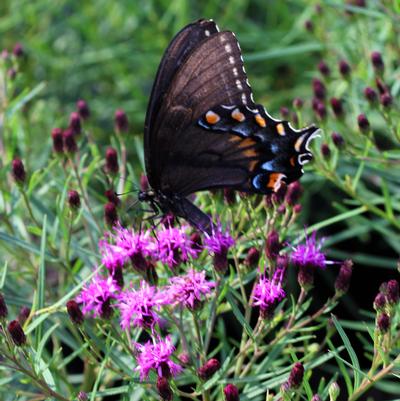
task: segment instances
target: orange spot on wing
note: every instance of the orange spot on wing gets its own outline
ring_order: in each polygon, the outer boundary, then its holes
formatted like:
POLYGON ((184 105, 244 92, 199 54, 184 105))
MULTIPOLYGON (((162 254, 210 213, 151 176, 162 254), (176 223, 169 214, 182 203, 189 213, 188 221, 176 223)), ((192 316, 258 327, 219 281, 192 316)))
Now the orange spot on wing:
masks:
POLYGON ((235 109, 231 114, 232 118, 240 122, 244 121, 245 119, 245 115, 238 110, 240 109, 235 109))
POLYGON ((282 184, 282 179, 286 177, 284 174, 278 173, 271 173, 268 180, 267 187, 275 192, 279 190, 279 189, 282 184))
POLYGON ((215 124, 220 120, 220 116, 214 112, 212 111, 208 111, 205 116, 206 121, 210 124, 215 124))
POLYGON ((258 125, 263 128, 266 127, 266 122, 264 118, 259 114, 256 114, 255 116, 255 120, 258 125))
POLYGON ((290 163, 294 168, 296 163, 295 162, 295 157, 291 157, 289 161, 290 161, 290 163))
POLYGON ((278 134, 283 136, 284 135, 286 134, 284 126, 282 123, 278 123, 276 127, 278 134))

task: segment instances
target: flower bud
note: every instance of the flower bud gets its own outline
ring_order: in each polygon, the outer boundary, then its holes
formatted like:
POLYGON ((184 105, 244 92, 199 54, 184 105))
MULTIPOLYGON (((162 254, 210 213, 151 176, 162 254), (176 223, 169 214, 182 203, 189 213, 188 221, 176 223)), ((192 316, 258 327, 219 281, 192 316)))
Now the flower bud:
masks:
POLYGON ((389 89, 387 85, 383 82, 383 80, 378 77, 376 79, 376 83, 378 90, 381 95, 385 93, 389 93, 389 89))
POLYGON ((69 128, 72 130, 73 134, 78 135, 81 133, 81 122, 79 113, 75 112, 72 112, 70 115, 69 124, 69 128))
POLYGON ((13 55, 18 58, 23 56, 24 55, 24 51, 23 47, 20 43, 16 43, 14 46, 13 51, 13 55))
POLYGON ((347 77, 349 76, 351 71, 351 67, 350 66, 346 60, 340 60, 338 65, 339 67, 339 71, 342 76, 346 78, 347 77))
POLYGON ((326 90, 325 86, 322 81, 316 78, 314 78, 312 83, 313 85, 313 89, 315 98, 322 100, 325 99, 326 94, 326 90))
POLYGON ((88 401, 88 397, 86 393, 83 391, 79 391, 77 398, 78 398, 78 401, 88 401))
POLYGON ((384 308, 386 304, 386 296, 381 292, 379 292, 376 296, 374 300, 374 304, 373 305, 375 310, 378 311, 382 311, 384 308))
POLYGON ((326 77, 330 75, 330 69, 324 60, 320 61, 318 65, 318 69, 321 74, 322 75, 326 77))
POLYGON ((69 190, 68 193, 67 197, 68 203, 71 208, 75 210, 80 208, 81 204, 80 197, 78 192, 74 190, 69 190))
POLYGON ((7 77, 12 81, 16 78, 17 72, 18 71, 14 68, 12 67, 7 70, 7 77))
POLYGON ((108 202, 104 207, 104 214, 105 220, 107 225, 112 226, 116 224, 118 220, 118 215, 116 207, 114 203, 110 202, 108 202))
POLYGON ((321 152, 322 156, 326 159, 329 158, 330 154, 331 154, 329 146, 327 143, 323 143, 321 146, 321 152))
POLYGON ((24 165, 21 159, 17 158, 15 158, 12 162, 12 175, 14 179, 18 184, 22 184, 25 182, 26 176, 24 165))
POLYGON ((225 400, 228 401, 240 401, 238 388, 233 384, 227 384, 224 389, 225 400))
POLYGON ((114 313, 112 306, 111 305, 111 298, 107 298, 103 303, 101 307, 101 312, 100 314, 101 318, 109 320, 113 315, 114 313))
POLYGON ((337 296, 341 296, 347 292, 349 288, 352 274, 352 269, 353 263, 351 260, 347 260, 345 261, 344 261, 341 267, 338 275, 335 282, 335 286, 336 294, 337 296))
POLYGON ((171 401, 173 396, 173 394, 167 378, 162 376, 158 377, 156 387, 162 401, 171 401))
POLYGON ((377 319, 377 326, 378 330, 382 333, 386 333, 389 330, 390 326, 390 318, 388 314, 384 312, 380 314, 377 319))
POLYGON ((386 294, 387 300, 389 304, 395 304, 399 302, 399 285, 397 281, 395 280, 390 280, 387 284, 386 290, 386 294))
POLYGON ((31 310, 29 307, 23 306, 20 310, 18 316, 18 320, 21 325, 22 327, 28 318, 31 312, 31 310))
POLYGON ((303 289, 307 291, 311 289, 313 287, 314 283, 315 267, 312 265, 300 265, 297 279, 299 284, 303 289))
POLYGON ((51 133, 52 140, 53 144, 53 150, 57 153, 62 153, 63 151, 63 133, 61 128, 54 128, 51 133))
POLYGON ((115 266, 112 272, 112 276, 114 280, 120 288, 123 288, 124 284, 124 282, 123 269, 121 265, 116 265, 118 266, 115 266))
POLYGON ((382 73, 384 69, 384 64, 381 53, 377 51, 373 51, 371 54, 371 61, 374 68, 376 72, 382 73))
POLYGON ((289 206, 293 206, 294 205, 298 202, 301 197, 303 190, 299 182, 297 181, 296 181, 292 183, 287 187, 287 191, 285 197, 285 201, 289 206))
POLYGON ((274 230, 273 230, 268 233, 266 240, 265 250, 267 258, 270 259, 275 260, 278 256, 282 248, 282 244, 279 240, 279 234, 274 230))
POLYGON ((319 102, 316 102, 314 110, 316 115, 320 120, 324 120, 327 114, 326 107, 321 101, 317 101, 319 102))
POLYGON ((214 358, 208 360, 205 364, 198 369, 198 375, 201 379, 205 381, 211 378, 215 372, 216 373, 219 370, 220 364, 218 360, 214 358))
POLYGON ((17 320, 12 320, 8 325, 8 331, 13 341, 16 346, 23 346, 26 342, 26 337, 21 325, 20 324, 17 320))
POLYGON ((333 97, 330 101, 333 112, 335 115, 335 116, 339 118, 339 117, 343 116, 344 111, 343 110, 342 102, 340 99, 333 97))
POLYGON ((337 148, 341 148, 344 144, 344 140, 342 136, 338 133, 337 132, 333 132, 331 136, 332 141, 337 148))
POLYGON ((369 120, 368 119, 365 114, 359 114, 357 118, 358 124, 360 131, 365 132, 369 130, 370 126, 369 120))
POLYGON ((330 401, 336 401, 340 393, 340 389, 339 385, 335 382, 334 382, 329 386, 328 391, 330 397, 330 401))
POLYGON ((4 296, 0 292, 0 319, 4 319, 6 318, 8 314, 8 310, 7 306, 5 302, 4 296))
POLYGON ((147 191, 149 189, 149 185, 147 176, 146 175, 142 173, 140 179, 140 187, 142 191, 147 191))
POLYGON ((287 382, 289 386, 289 388, 294 389, 299 388, 303 380, 304 373, 304 369, 303 365, 299 362, 296 362, 293 367, 291 371, 287 382))
POLYGON ((296 214, 300 214, 302 210, 302 206, 301 204, 297 204, 293 206, 293 213, 296 214))
POLYGON ((213 261, 213 265, 215 269, 218 273, 223 274, 225 273, 228 267, 228 264, 227 249, 222 249, 218 252, 214 252, 213 261))
POLYGON ((65 152, 71 153, 75 153, 77 150, 78 149, 77 146, 75 139, 75 135, 73 131, 69 128, 63 132, 63 140, 64 148, 65 152))
POLYGON ((118 207, 120 203, 120 200, 118 196, 114 190, 113 189, 109 189, 105 191, 105 196, 107 197, 108 201, 114 203, 114 205, 118 207))
POLYGON ((127 116, 124 110, 120 109, 117 109, 115 113, 114 119, 115 125, 115 130, 118 132, 127 132, 129 128, 129 124, 127 116))
POLYGON ((256 267, 258 264, 260 257, 260 253, 258 249, 254 247, 253 247, 251 248, 250 248, 246 256, 245 262, 244 262, 246 266, 251 267, 256 267))
POLYGON ((311 397, 311 401, 322 401, 321 397, 317 394, 314 394, 312 398, 311 397))
POLYGON ((310 32, 313 32, 314 28, 313 22, 310 20, 306 20, 304 24, 305 29, 310 32))
POLYGON ((76 106, 78 112, 80 117, 84 120, 88 119, 90 116, 90 110, 86 101, 81 99, 77 101, 76 106))
POLYGON ((392 105, 393 101, 393 100, 392 96, 388 93, 386 92, 387 93, 383 93, 380 97, 380 102, 384 108, 388 108, 392 105))
POLYGON ((84 316, 78 304, 75 300, 69 300, 66 305, 68 314, 72 323, 77 324, 75 325, 80 325, 82 324, 84 320, 84 316))
POLYGON ((283 119, 287 120, 289 117, 289 110, 288 108, 283 106, 283 107, 280 108, 280 113, 283 119))
POLYGON ((364 90, 364 95, 368 102, 373 103, 377 100, 377 95, 376 91, 372 88, 370 87, 366 87, 364 90))
POLYGON ((303 100, 300 98, 295 98, 293 101, 293 107, 297 110, 303 109, 302 108, 304 104, 303 100))
POLYGON ((108 173, 114 174, 118 173, 119 169, 118 156, 116 149, 112 148, 113 147, 108 147, 106 151, 106 169, 108 173))

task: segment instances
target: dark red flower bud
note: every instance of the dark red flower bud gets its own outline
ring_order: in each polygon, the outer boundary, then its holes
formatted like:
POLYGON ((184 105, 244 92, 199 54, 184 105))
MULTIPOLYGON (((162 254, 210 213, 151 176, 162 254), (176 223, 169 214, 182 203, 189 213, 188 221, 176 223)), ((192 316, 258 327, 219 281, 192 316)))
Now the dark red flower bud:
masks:
POLYGON ((108 202, 104 207, 104 214, 105 220, 107 225, 112 226, 116 224, 118 220, 118 215, 116 207, 114 203, 110 202, 108 202))
POLYGON ((227 253, 228 255, 228 249, 222 248, 219 252, 215 252, 213 258, 213 265, 216 271, 221 274, 225 273, 228 267, 228 258, 227 253))
POLYGON ((321 146, 321 153, 324 158, 329 158, 330 154, 331 154, 329 146, 327 143, 323 143, 321 146))
POLYGON ((250 248, 246 256, 245 262, 244 262, 246 266, 251 267, 256 267, 259 261, 260 257, 260 253, 258 249, 254 247, 253 247, 251 248, 250 248))
POLYGON ((377 319, 377 327, 380 332, 385 333, 389 330, 390 326, 390 318, 388 314, 384 312, 380 314, 377 319))
POLYGON ((220 366, 220 364, 218 360, 214 358, 208 360, 205 364, 198 369, 198 375, 201 379, 205 381, 212 377, 213 374, 219 370, 220 366))
POLYGON ((396 304, 399 300, 399 283, 395 280, 390 280, 387 284, 386 290, 386 294, 387 300, 389 304, 396 304))
POLYGON ((277 258, 282 248, 282 244, 279 240, 279 234, 274 230, 273 230, 268 233, 266 240, 265 251, 268 259, 273 259, 273 260, 277 258))
POLYGON ((7 77, 12 81, 16 78, 17 72, 18 71, 14 68, 9 68, 7 71, 7 77))
POLYGON ((202 238, 199 232, 195 231, 197 232, 193 232, 190 237, 190 240, 192 243, 191 247, 196 250, 202 251, 201 250, 203 249, 202 238))
POLYGON ((303 190, 299 182, 297 181, 296 181, 292 183, 287 187, 287 191, 285 197, 285 201, 289 206, 293 206, 298 202, 301 197, 303 190))
POLYGON ((15 158, 12 162, 12 175, 14 179, 16 182, 21 184, 25 182, 26 176, 24 165, 21 159, 17 158, 15 158))
POLYGON ((283 119, 287 120, 289 117, 289 110, 288 108, 283 106, 283 107, 280 108, 280 113, 283 119))
POLYGON ((301 204, 297 204, 293 206, 293 212, 296 214, 300 214, 302 210, 302 206, 301 204))
POLYGON ((124 284, 123 268, 119 265, 115 266, 112 272, 112 276, 114 280, 120 288, 123 288, 124 284))
POLYGON ((178 355, 178 359, 181 363, 181 364, 185 366, 189 366, 190 362, 191 362, 190 355, 187 353, 184 352, 178 355))
POLYGON ((224 389, 225 401, 240 401, 238 388, 233 384, 227 384, 224 389))
POLYGON ((324 60, 320 61, 318 65, 318 69, 322 75, 326 77, 330 75, 330 69, 326 63, 327 62, 323 61, 324 60))
POLYGON ((335 282, 335 286, 336 294, 340 296, 344 294, 348 291, 352 274, 352 269, 353 263, 351 260, 348 260, 344 261, 341 267, 338 275, 335 282))
POLYGON ((6 318, 8 314, 8 310, 7 306, 5 302, 4 296, 0 293, 0 319, 4 319, 6 318))
POLYGON ((312 84, 313 82, 313 87, 314 95, 316 98, 321 100, 325 99, 326 93, 326 89, 324 83, 320 80, 316 78, 314 78, 312 84))
POLYGON ((343 109, 342 102, 340 99, 336 98, 331 98, 330 102, 331 104, 332 109, 336 117, 340 117, 343 116, 343 109))
POLYGON ((302 109, 302 108, 304 104, 303 100, 300 98, 295 98, 293 101, 293 107, 298 110, 302 109))
POLYGON ((76 106, 78 112, 80 117, 84 120, 88 119, 90 116, 90 110, 86 101, 81 99, 77 101, 76 106))
POLYGON ((293 126, 295 126, 295 127, 299 125, 299 121, 298 116, 296 112, 292 112, 290 118, 291 121, 293 126))
POLYGON ((314 30, 314 26, 312 21, 310 20, 306 20, 304 24, 305 29, 310 32, 312 32, 314 30))
POLYGON ((78 149, 77 146, 75 139, 75 135, 73 131, 69 128, 63 132, 63 140, 64 148, 65 152, 71 153, 75 153, 77 150, 78 149))
POLYGON ((24 55, 24 51, 23 47, 20 43, 16 43, 14 46, 13 51, 13 55, 16 57, 22 57, 24 55))
POLYGON ((323 103, 319 101, 316 105, 315 109, 315 113, 317 117, 321 120, 324 120, 327 114, 327 111, 325 106, 324 103, 323 103))
POLYGON ((75 112, 72 112, 70 115, 69 123, 69 127, 75 135, 79 135, 81 132, 81 122, 79 113, 75 112))
POLYGON ((109 189, 105 191, 105 196, 107 197, 108 201, 113 203, 116 205, 114 206, 119 206, 120 202, 120 200, 118 196, 114 190, 113 189, 109 189))
POLYGON ((369 130, 370 124, 368 119, 365 114, 359 114, 357 118, 359 129, 364 132, 369 130))
POLYGON ((381 53, 377 51, 373 51, 371 54, 371 61, 374 68, 376 72, 383 72, 384 68, 384 64, 381 53))
POLYGON ((147 191, 149 189, 149 185, 147 176, 146 175, 142 173, 140 179, 140 187, 142 191, 147 191))
POLYGON ((387 85, 378 77, 377 76, 376 81, 375 79, 378 90, 381 95, 385 93, 389 93, 389 89, 387 85))
POLYGON ((280 204, 278 208, 277 209, 277 213, 281 215, 285 214, 286 210, 286 205, 284 204, 280 204))
POLYGON ((299 362, 298 362, 296 363, 295 363, 291 371, 287 382, 290 388, 295 389, 301 386, 304 374, 304 369, 303 365, 299 362))
POLYGON ((386 296, 381 292, 379 292, 376 296, 374 301, 374 305, 373 305, 375 310, 380 311, 385 307, 386 303, 386 296))
POLYGON ((393 101, 393 100, 392 96, 388 93, 383 93, 380 97, 380 103, 381 103, 383 107, 388 108, 392 105, 393 101))
POLYGON ((147 262, 141 250, 139 249, 140 250, 136 250, 132 253, 130 258, 133 266, 138 272, 145 272, 148 266, 147 262))
POLYGON ((26 342, 26 337, 21 325, 20 324, 17 320, 12 320, 8 325, 8 331, 13 341, 16 346, 21 346, 25 344, 26 342))
POLYGON ((80 325, 82 324, 84 320, 84 316, 78 304, 75 300, 69 300, 66 305, 68 314, 73 324, 80 325))
POLYGON ((224 196, 224 200, 227 205, 232 205, 234 204, 236 199, 235 192, 233 189, 229 188, 224 188, 223 192, 224 196))
POLYGON ((117 109, 115 113, 114 119, 115 125, 115 130, 118 132, 127 132, 129 128, 129 124, 127 116, 124 110, 120 109, 117 109))
POLYGON ((106 170, 110 173, 114 174, 118 173, 119 169, 118 156, 116 149, 112 148, 113 147, 108 147, 106 151, 106 170))
POLYGON ((88 397, 86 393, 83 391, 79 391, 77 398, 78 398, 78 401, 88 401, 88 397))
POLYGON ((57 153, 62 153, 63 151, 63 133, 61 128, 54 128, 51 133, 52 140, 53 144, 53 150, 57 153))
POLYGON ((101 318, 109 320, 113 315, 114 313, 114 311, 111 304, 111 298, 107 298, 103 303, 101 307, 101 311, 100 314, 101 318))
POLYGON ((18 320, 21 325, 22 327, 28 318, 31 312, 31 310, 29 307, 23 306, 20 310, 18 316, 18 320))
POLYGON ((314 394, 312 398, 311 397, 311 401, 322 401, 321 397, 317 394, 314 394))
POLYGON ((371 103, 375 102, 377 99, 377 95, 376 91, 372 88, 370 87, 366 87, 364 90, 364 95, 367 100, 371 103))
POLYGON ((157 385, 157 390, 160 396, 162 401, 171 401, 173 396, 173 394, 167 378, 165 377, 158 377, 156 387, 157 385))
POLYGON ((344 140, 342 136, 337 132, 333 132, 331 136, 332 141, 337 148, 341 148, 344 144, 344 140))
POLYGON ((68 193, 67 198, 69 206, 73 209, 78 209, 81 205, 80 196, 78 192, 74 190, 69 190, 68 193))
POLYGON ((298 277, 298 282, 301 287, 307 291, 311 288, 312 288, 314 284, 315 266, 310 264, 308 265, 300 265, 297 279, 298 277))
POLYGON ((346 60, 340 60, 339 63, 339 71, 343 77, 348 77, 351 71, 351 68, 349 64, 346 60))

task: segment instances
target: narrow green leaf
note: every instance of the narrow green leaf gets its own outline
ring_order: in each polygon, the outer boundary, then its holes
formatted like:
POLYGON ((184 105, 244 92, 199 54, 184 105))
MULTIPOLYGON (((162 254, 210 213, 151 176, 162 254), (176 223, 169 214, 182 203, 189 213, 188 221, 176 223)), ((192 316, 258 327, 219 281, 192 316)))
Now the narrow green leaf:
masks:
POLYGON ((253 334, 253 330, 245 319, 243 315, 239 309, 236 303, 232 294, 231 290, 226 294, 226 298, 229 303, 236 318, 242 325, 245 329, 248 335, 254 340, 253 334))
POLYGON ((0 289, 2 289, 4 287, 5 281, 7 275, 8 267, 8 261, 5 261, 3 266, 0 278, 0 289))

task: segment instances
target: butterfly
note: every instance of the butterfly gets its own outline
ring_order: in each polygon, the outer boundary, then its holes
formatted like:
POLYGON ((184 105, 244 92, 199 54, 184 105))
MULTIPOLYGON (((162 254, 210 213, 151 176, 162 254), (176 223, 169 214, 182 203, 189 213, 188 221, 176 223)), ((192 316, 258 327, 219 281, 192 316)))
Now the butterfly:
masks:
POLYGON ((151 189, 139 192, 139 201, 148 201, 156 213, 171 213, 177 217, 181 217, 202 231, 210 234, 214 228, 213 220, 189 200, 188 196, 199 191, 222 188, 229 188, 250 193, 266 194, 277 191, 283 183, 288 184, 300 178, 303 172, 302 166, 313 157, 308 146, 318 127, 312 126, 299 130, 293 129, 288 122, 274 119, 268 114, 263 106, 254 102, 251 88, 245 72, 240 46, 234 34, 229 31, 220 32, 213 20, 199 20, 184 27, 173 39, 166 50, 159 67, 152 90, 147 110, 144 129, 144 149, 146 173, 151 189))

